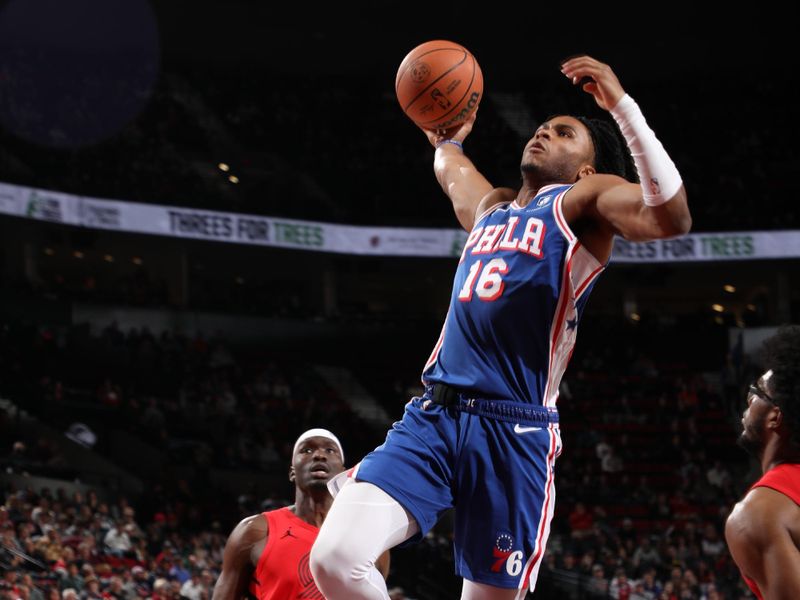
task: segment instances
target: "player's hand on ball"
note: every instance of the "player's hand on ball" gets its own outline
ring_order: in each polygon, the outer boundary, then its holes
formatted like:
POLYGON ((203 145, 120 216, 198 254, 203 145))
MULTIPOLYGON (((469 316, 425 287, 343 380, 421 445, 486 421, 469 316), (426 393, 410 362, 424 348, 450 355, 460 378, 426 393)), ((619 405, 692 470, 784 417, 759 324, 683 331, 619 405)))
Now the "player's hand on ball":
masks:
POLYGON ((592 95, 599 106, 606 110, 612 109, 625 94, 625 92, 616 76, 609 66, 585 55, 568 59, 562 63, 561 69, 565 76, 571 80, 574 85, 581 84, 584 91, 592 95))
POLYGON ((432 146, 436 147, 446 140, 451 140, 463 143, 466 138, 471 132, 477 116, 477 109, 459 126, 444 130, 432 130, 421 128, 427 137, 432 146))

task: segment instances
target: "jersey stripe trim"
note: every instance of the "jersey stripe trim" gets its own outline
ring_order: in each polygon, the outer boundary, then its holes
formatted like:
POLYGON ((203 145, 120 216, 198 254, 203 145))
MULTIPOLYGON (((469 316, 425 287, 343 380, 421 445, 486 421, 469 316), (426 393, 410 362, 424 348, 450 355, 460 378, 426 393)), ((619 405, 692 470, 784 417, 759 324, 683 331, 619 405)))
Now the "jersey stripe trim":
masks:
POLYGON ((601 264, 593 271, 590 274, 577 288, 575 291, 575 296, 576 300, 580 298, 583 293, 604 269, 604 266, 601 264))
POLYGON ((556 308, 555 317, 551 327, 550 344, 548 366, 548 378, 542 398, 542 405, 547 406, 554 405, 557 398, 557 393, 551 394, 551 387, 554 381, 554 368, 556 356, 558 348, 558 341, 564 328, 566 321, 566 314, 567 304, 570 300, 570 279, 572 267, 572 261, 577 251, 581 247, 580 242, 576 242, 570 245, 567 252, 564 265, 558 303, 556 308), (553 395, 553 401, 549 403, 549 397, 553 395))
POLYGON ((559 194, 553 204, 553 212, 556 222, 566 239, 571 243, 577 239, 577 236, 571 230, 563 213, 563 199, 568 191, 572 188, 571 187, 559 194))
POLYGON ((544 548, 550 532, 550 523, 553 515, 555 490, 554 483, 554 466, 557 444, 557 432, 551 426, 548 430, 550 438, 550 446, 547 457, 547 476, 545 497, 537 530, 538 531, 533 553, 523 571, 523 576, 518 587, 526 591, 535 584, 544 554, 544 548))
POLYGON ((422 382, 425 383, 424 375, 429 369, 436 361, 438 357, 439 352, 443 344, 447 323, 449 316, 449 311, 447 317, 446 317, 438 340, 430 356, 423 369, 422 378, 422 382))

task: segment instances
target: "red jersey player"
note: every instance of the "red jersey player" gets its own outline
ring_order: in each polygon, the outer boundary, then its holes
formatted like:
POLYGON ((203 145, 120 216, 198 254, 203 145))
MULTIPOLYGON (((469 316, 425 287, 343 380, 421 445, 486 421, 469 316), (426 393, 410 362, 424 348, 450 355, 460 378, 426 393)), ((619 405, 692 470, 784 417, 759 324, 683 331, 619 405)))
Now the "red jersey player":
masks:
MULTIPOLYGON (((246 596, 248 591, 259 600, 323 599, 311 575, 308 560, 311 547, 332 503, 327 484, 332 477, 344 470, 344 458, 341 444, 334 434, 324 429, 311 429, 302 434, 295 443, 289 477, 295 485, 295 505, 251 516, 242 520, 231 533, 225 547, 222 572, 215 586, 213 600, 238 600, 246 596)), ((389 558, 388 551, 378 559, 377 566, 385 578, 388 572, 389 558)))

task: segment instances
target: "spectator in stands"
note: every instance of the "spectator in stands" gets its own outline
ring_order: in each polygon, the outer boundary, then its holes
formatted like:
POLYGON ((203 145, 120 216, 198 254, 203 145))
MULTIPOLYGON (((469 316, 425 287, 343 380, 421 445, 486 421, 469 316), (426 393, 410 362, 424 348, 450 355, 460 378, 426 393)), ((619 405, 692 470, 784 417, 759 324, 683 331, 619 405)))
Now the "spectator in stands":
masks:
POLYGON ((652 544, 649 536, 644 535, 639 538, 638 545, 632 556, 632 564, 638 572, 645 572, 661 563, 661 558, 656 547, 652 544))
POLYGON ((114 575, 110 577, 105 593, 108 600, 126 600, 126 592, 125 592, 123 579, 119 575, 114 575))
POLYGON ((610 582, 608 592, 609 596, 617 600, 629 600, 633 587, 626 574, 624 568, 619 568, 615 571, 615 575, 610 582))
POLYGON ((577 502, 574 508, 569 515, 568 519, 573 538, 580 538, 588 535, 592 529, 594 522, 593 516, 586 508, 585 504, 581 502, 577 502))
POLYGON ((104 544, 107 551, 116 556, 124 556, 131 550, 132 544, 123 521, 117 521, 108 531, 104 537, 104 544))
POLYGON ((710 484, 720 489, 725 489, 730 484, 731 478, 730 472, 723 466, 721 460, 716 460, 711 468, 707 472, 707 479, 710 484))
POLYGON ((714 524, 708 522, 703 531, 701 545, 703 554, 712 560, 716 559, 725 549, 725 543, 714 524))
POLYGON ((67 588, 61 591, 61 600, 80 600, 78 593, 75 589, 71 588, 67 588))
POLYGON ((653 600, 659 597, 662 591, 662 586, 656 577, 655 569, 648 569, 643 575, 640 581, 641 590, 641 594, 650 600, 653 600))
POLYGON ((200 572, 196 570, 191 573, 191 577, 184 582, 180 590, 180 596, 187 598, 190 600, 201 600, 203 593, 208 591, 202 582, 200 572))
POLYGON ((606 598, 608 594, 608 581, 605 577, 604 569, 601 564, 595 564, 592 568, 591 577, 587 586, 587 592, 590 597, 606 598))

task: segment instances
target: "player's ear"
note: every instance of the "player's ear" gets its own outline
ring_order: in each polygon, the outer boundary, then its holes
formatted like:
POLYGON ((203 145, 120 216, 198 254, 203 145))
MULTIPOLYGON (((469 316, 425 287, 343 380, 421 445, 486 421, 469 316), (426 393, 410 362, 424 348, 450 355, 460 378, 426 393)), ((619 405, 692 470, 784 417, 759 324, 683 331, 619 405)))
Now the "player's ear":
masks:
POLYGON ((590 164, 585 164, 579 169, 576 180, 579 180, 585 177, 596 173, 596 169, 590 164))
POLYGON ((767 427, 774 430, 780 429, 783 424, 783 414, 780 408, 781 407, 773 406, 767 418, 767 427))
POLYGON ((290 482, 294 482, 296 477, 295 475, 295 471, 293 466, 290 466, 289 471, 289 480, 290 482))

